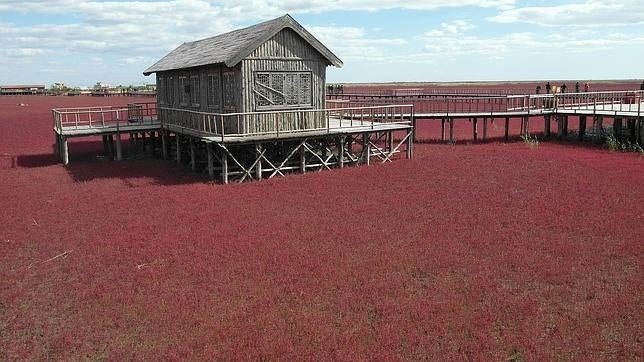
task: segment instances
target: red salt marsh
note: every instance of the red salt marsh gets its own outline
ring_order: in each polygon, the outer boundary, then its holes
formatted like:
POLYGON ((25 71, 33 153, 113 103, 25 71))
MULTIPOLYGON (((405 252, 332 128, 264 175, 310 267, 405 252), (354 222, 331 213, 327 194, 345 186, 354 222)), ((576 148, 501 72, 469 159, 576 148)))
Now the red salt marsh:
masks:
MULTIPOLYGON (((100 138, 76 140, 70 145, 72 164, 63 168, 52 155, 51 107, 128 103, 142 98, 38 97, 0 97, 0 360, 29 359, 433 359, 499 360, 504 359, 600 359, 641 360, 643 313, 644 157, 570 143, 541 143, 536 148, 517 141, 449 145, 424 142, 415 145, 415 159, 241 184, 217 185, 181 166, 159 160, 104 161, 93 156, 101 151, 100 138)), ((428 140, 435 135, 435 125, 427 124, 426 134, 428 140)), ((461 140, 470 132, 464 121, 461 140)))

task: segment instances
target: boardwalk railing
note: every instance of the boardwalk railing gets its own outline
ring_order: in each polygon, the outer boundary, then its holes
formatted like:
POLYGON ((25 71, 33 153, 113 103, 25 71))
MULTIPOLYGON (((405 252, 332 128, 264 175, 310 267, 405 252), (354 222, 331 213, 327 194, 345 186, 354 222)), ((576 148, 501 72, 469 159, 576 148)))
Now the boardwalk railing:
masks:
POLYGON ((464 96, 442 95, 430 96, 426 95, 416 96, 393 96, 389 97, 362 95, 358 97, 331 96, 327 100, 327 108, 332 108, 339 105, 350 107, 384 105, 403 102, 413 104, 416 114, 446 114, 517 113, 528 113, 532 114, 551 113, 564 110, 632 112, 637 112, 644 97, 644 91, 611 91, 609 92, 568 93, 555 94, 490 96, 464 96))
POLYGON ((218 137, 223 141, 228 137, 242 137, 269 136, 277 138, 284 136, 309 132, 329 133, 359 127, 369 129, 373 129, 386 124, 411 125, 414 112, 413 105, 385 105, 381 106, 351 107, 335 107, 330 109, 312 110, 293 110, 262 112, 224 113, 211 113, 164 107, 159 108, 159 118, 162 124, 169 125, 197 132, 205 136, 218 137))
POLYGON ((60 108, 52 110, 53 118, 53 128, 60 133, 65 130, 119 128, 125 125, 140 125, 157 123, 157 113, 156 103, 135 103, 124 107, 104 106, 73 108, 60 108))

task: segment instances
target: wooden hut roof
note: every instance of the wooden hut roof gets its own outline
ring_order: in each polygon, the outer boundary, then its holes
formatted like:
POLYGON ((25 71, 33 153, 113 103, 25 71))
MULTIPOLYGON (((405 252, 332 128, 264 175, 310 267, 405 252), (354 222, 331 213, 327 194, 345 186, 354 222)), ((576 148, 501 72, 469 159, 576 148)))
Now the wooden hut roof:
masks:
POLYGON ((281 17, 248 27, 205 39, 184 43, 143 72, 144 76, 161 71, 173 70, 211 64, 224 63, 229 67, 233 67, 263 43, 285 28, 290 28, 309 43, 313 47, 332 65, 342 68, 343 62, 288 14, 287 14, 281 17))

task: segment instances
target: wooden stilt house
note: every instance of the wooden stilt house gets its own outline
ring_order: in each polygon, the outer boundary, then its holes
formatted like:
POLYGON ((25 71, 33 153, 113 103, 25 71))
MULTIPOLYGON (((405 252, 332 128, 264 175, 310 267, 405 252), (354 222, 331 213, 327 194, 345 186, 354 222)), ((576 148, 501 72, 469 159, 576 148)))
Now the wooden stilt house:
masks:
POLYGON ((343 62, 288 14, 281 17, 245 28, 202 40, 182 44, 156 63, 143 72, 144 76, 156 73, 158 109, 161 123, 179 124, 202 131, 199 119, 201 113, 216 114, 226 114, 223 130, 226 134, 256 134, 269 133, 277 130, 310 130, 326 128, 326 120, 320 112, 279 112, 296 110, 325 109, 326 66, 341 67, 343 62), (250 112, 267 112, 258 117, 255 113, 252 118, 243 115, 250 112), (239 113, 238 117, 230 117, 231 113, 239 113))

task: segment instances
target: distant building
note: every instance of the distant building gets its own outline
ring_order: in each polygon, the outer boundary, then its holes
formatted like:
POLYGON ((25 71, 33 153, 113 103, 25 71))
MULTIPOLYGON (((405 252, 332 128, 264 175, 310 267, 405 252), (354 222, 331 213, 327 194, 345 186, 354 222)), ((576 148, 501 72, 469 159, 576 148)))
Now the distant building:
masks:
POLYGON ((0 95, 30 95, 45 94, 45 85, 0 85, 0 95))

